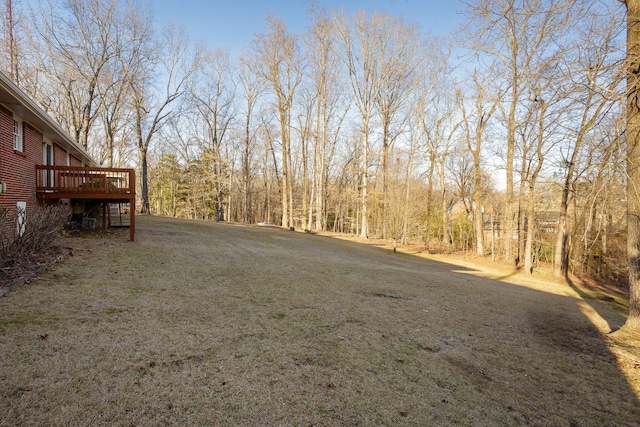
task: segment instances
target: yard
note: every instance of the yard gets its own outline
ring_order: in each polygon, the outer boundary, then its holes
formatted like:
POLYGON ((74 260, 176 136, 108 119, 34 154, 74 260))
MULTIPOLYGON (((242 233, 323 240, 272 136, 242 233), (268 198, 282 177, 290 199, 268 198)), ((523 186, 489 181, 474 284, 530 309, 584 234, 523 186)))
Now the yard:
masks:
POLYGON ((568 286, 400 253, 377 246, 259 226, 252 227, 138 216, 135 242, 128 242, 124 234, 115 236, 89 235, 65 238, 62 244, 74 248, 73 256, 26 284, 18 286, 0 300, 0 426, 319 425, 640 426, 640 356, 636 342, 604 333, 624 323, 624 311, 615 303, 600 301, 568 286))

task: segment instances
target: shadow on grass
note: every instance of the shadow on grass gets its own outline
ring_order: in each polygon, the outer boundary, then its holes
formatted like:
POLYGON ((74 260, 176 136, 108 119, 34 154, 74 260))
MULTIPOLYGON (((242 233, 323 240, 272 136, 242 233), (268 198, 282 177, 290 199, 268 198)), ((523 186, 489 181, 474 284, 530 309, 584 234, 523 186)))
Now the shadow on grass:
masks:
POLYGON ((591 309, 596 313, 606 322, 610 332, 614 332, 620 329, 624 324, 627 318, 617 311, 617 310, 607 306, 607 304, 611 305, 616 304, 613 298, 604 301, 600 301, 591 294, 586 292, 570 278, 566 278, 566 281, 569 287, 574 290, 591 309))

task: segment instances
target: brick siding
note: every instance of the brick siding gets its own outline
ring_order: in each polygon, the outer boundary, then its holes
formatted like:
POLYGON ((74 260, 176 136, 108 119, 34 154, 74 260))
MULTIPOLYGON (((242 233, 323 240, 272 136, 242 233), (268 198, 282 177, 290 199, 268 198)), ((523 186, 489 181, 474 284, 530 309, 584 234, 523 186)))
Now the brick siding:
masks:
MULTIPOLYGON (((36 198, 35 189, 36 182, 35 165, 43 163, 42 133, 34 128, 26 122, 22 122, 23 130, 23 152, 13 150, 13 120, 14 116, 12 112, 0 106, 0 181, 6 183, 6 191, 0 195, 0 207, 8 208, 12 215, 16 213, 17 202, 27 202, 27 215, 38 203, 36 198)), ((13 224, 5 224, 5 227, 13 227, 13 224)))
POLYGON ((81 160, 80 160, 76 157, 72 155, 70 155, 70 164, 69 166, 79 167, 80 166, 84 166, 81 160))
POLYGON ((67 151, 58 145, 58 144, 54 144, 54 165, 56 165, 67 166, 67 151))

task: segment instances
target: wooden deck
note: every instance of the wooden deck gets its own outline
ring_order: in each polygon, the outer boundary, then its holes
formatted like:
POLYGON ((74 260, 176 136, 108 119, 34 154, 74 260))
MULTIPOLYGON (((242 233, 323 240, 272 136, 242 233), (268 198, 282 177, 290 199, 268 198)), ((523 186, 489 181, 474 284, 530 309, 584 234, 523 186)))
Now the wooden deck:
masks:
MULTIPOLYGON (((130 203, 129 216, 130 240, 134 241, 135 225, 135 173, 134 169, 87 167, 53 166, 36 165, 36 195, 39 199, 46 200, 72 199, 95 200, 103 202, 103 215, 106 215, 106 205, 110 203, 130 203)), ((106 227, 106 216, 102 224, 106 227)))

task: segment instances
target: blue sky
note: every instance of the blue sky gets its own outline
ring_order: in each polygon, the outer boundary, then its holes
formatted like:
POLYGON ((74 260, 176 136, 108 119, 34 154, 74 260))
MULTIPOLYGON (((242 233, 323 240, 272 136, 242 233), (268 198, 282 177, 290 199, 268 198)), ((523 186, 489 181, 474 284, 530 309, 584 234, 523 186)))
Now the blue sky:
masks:
MULTIPOLYGON (((150 5, 154 11, 155 21, 159 27, 168 22, 183 26, 195 41, 204 41, 209 48, 227 47, 231 49, 232 55, 236 55, 249 47, 255 33, 263 32, 265 25, 265 16, 271 13, 283 20, 290 33, 303 33, 309 24, 307 11, 309 2, 304 0, 153 0, 150 5)), ((419 25, 422 31, 444 36, 456 29, 462 20, 460 12, 464 6, 456 0, 317 0, 317 4, 327 10, 342 8, 349 12, 361 9, 395 14, 401 16, 407 22, 419 25)))

